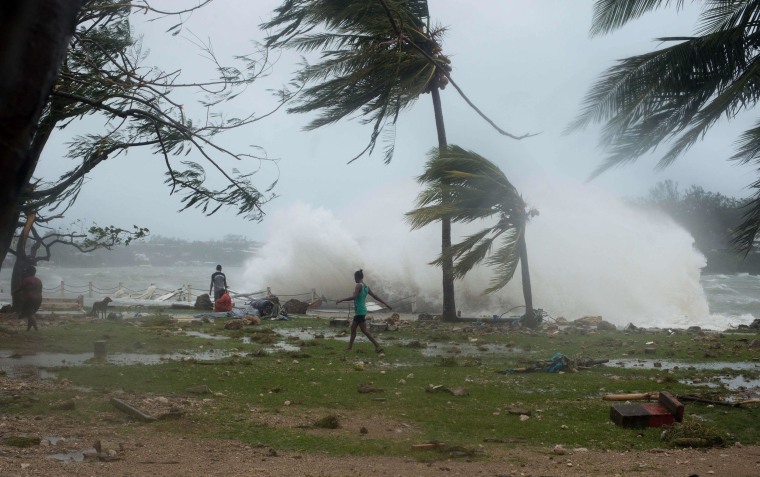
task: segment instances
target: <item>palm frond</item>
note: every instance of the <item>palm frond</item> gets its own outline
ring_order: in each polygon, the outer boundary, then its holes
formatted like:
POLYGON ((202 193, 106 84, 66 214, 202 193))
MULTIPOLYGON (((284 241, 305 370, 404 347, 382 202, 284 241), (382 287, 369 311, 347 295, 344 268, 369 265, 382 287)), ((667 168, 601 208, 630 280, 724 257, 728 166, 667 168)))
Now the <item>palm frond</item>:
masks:
POLYGON ((518 247, 520 234, 524 234, 524 229, 515 229, 513 233, 505 235, 502 240, 502 244, 489 259, 487 263, 495 268, 495 274, 484 294, 492 293, 506 286, 513 277, 519 262, 519 254, 518 247))
MULTIPOLYGON (((321 51, 321 62, 306 66, 299 72, 298 81, 309 85, 288 111, 300 113, 319 112, 318 116, 308 124, 307 129, 315 129, 355 115, 374 125, 368 145, 360 155, 373 150, 384 129, 395 125, 400 111, 412 105, 430 86, 436 75, 436 65, 428 59, 437 45, 427 30, 428 9, 426 0, 380 0, 359 2, 351 0, 286 0, 275 12, 275 17, 261 27, 273 31, 267 39, 268 45, 295 49, 299 51, 321 51)), ((393 142, 395 136, 391 134, 389 144, 384 150, 385 162, 390 162, 394 151, 393 142)))
POLYGON ((649 11, 675 3, 680 8, 683 4, 683 0, 597 0, 594 5, 592 32, 593 35, 605 34, 621 27, 627 23, 640 17, 649 11))
POLYGON ((523 233, 527 221, 526 204, 515 188, 500 169, 492 162, 475 153, 454 145, 431 150, 425 170, 417 180, 426 187, 417 197, 417 208, 407 213, 406 217, 413 230, 448 217, 452 223, 467 223, 479 220, 496 218, 495 224, 487 227, 444 250, 432 264, 440 265, 450 259, 454 264, 453 272, 456 278, 462 278, 476 265, 485 261, 487 265, 494 267, 496 275, 488 292, 501 288, 511 279, 520 260, 516 240, 523 233), (503 236, 502 244, 496 252, 491 253, 494 241, 503 236))

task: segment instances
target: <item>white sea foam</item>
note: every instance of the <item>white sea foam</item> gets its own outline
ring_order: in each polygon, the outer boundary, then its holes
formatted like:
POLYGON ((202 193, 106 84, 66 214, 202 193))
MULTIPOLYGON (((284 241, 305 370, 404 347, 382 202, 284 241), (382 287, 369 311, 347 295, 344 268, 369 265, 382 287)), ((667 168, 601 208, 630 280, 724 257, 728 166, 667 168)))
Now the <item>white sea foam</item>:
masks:
MULTIPOLYGON (((632 322, 639 326, 724 328, 728 324, 722 315, 710 315, 706 298, 700 282, 700 268, 704 266, 704 257, 692 247, 693 237, 667 217, 633 207, 590 186, 550 182, 544 176, 539 183, 524 187, 531 195, 525 199, 541 213, 529 225, 527 238, 534 306, 545 309, 553 317, 563 316, 572 319, 588 315, 599 315, 620 327, 632 322)), ((302 204, 272 214, 268 220, 269 237, 259 256, 248 263, 244 277, 248 289, 272 286, 273 292, 317 289, 317 293, 331 299, 349 296, 353 287, 352 271, 363 267, 368 284, 392 302, 409 303, 401 299, 417 294, 421 311, 440 312, 441 269, 429 265, 440 250, 440 227, 432 226, 411 232, 402 215, 413 207, 417 186, 411 182, 350 198, 349 208, 335 212, 302 204)), ((503 290, 487 297, 480 296, 491 278, 491 269, 483 266, 474 270, 463 280, 457 282, 457 306, 465 316, 492 316, 523 304, 519 270, 511 284, 503 290)), ((752 315, 732 316, 733 325, 751 321, 752 315)), ((469 231, 455 225, 453 233, 463 236, 469 231)), ((522 310, 518 309, 509 314, 519 315, 522 310)))

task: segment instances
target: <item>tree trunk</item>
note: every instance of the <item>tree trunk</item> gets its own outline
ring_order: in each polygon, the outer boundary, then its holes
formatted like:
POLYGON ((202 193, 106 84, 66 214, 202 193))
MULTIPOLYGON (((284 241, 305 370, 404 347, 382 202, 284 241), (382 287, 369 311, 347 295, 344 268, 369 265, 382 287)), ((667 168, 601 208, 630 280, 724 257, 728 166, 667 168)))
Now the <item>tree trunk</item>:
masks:
MULTIPOLYGON (((457 317, 454 290, 453 258, 449 257, 443 260, 442 265, 442 277, 443 305, 442 316, 444 321, 456 321, 457 317)), ((433 87, 431 93, 434 107, 436 126, 438 138, 439 150, 444 150, 447 146, 447 142, 440 97, 439 91, 437 87, 433 87)), ((451 221, 449 217, 444 217, 441 222, 442 228, 442 255, 446 258, 446 252, 451 246, 451 221)))
POLYGON ((520 259, 522 282, 522 284, 527 317, 532 318, 534 313, 532 299, 532 290, 531 286, 528 262, 527 249, 525 238, 525 231, 519 236, 518 247, 520 259))
POLYGON ((11 293, 12 307, 17 313, 21 311, 23 303, 23 297, 20 292, 20 287, 22 279, 26 277, 26 270, 28 266, 34 264, 33 260, 30 260, 26 252, 26 247, 30 231, 34 224, 36 218, 36 214, 29 214, 16 245, 15 261, 13 266, 11 280, 11 293))
POLYGON ((84 0, 25 0, 0 3, 0 107, 0 262, 7 255, 18 221, 18 201, 33 171, 28 153, 37 124, 49 94, 56 80, 59 67, 66 53, 70 38, 74 31, 77 14, 84 0))

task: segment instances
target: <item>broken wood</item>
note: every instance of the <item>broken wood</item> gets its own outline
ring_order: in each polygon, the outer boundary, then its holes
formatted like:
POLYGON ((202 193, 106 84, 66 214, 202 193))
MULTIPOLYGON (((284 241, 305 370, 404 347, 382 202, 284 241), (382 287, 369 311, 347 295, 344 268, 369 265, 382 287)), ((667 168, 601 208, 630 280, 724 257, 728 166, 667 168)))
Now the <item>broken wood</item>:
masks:
POLYGON ((135 418, 144 422, 152 422, 156 420, 156 418, 146 413, 124 401, 115 397, 110 400, 111 404, 118 409, 126 413, 135 418))
POLYGON ((647 392, 645 393, 616 394, 611 394, 603 396, 602 399, 606 401, 617 401, 640 400, 649 400, 657 398, 660 394, 656 392, 647 392))
POLYGON ((721 401, 704 398, 698 396, 690 395, 679 395, 678 398, 679 400, 696 402, 713 405, 717 405, 729 407, 739 407, 744 403, 740 402, 735 402, 721 401))

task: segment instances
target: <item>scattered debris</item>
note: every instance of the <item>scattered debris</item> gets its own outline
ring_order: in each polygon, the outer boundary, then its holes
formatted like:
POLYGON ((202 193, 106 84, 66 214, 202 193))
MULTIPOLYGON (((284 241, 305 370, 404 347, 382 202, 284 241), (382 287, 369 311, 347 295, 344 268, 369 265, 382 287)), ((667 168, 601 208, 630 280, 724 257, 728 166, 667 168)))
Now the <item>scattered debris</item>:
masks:
POLYGON ((54 402, 50 404, 50 410, 72 410, 76 408, 76 403, 72 400, 66 400, 54 402))
POLYGON ((384 389, 376 387, 370 383, 363 383, 365 384, 360 384, 356 390, 360 393, 384 393, 384 389))
POLYGON ((302 314, 300 315, 306 314, 308 308, 309 308, 310 304, 296 299, 289 299, 283 306, 283 307, 287 313, 302 314))
POLYGON ((206 385, 199 385, 197 386, 193 386, 188 388, 187 387, 185 391, 189 393, 196 394, 209 394, 212 392, 210 388, 206 385))
POLYGON ((339 420, 337 416, 333 414, 331 414, 320 419, 316 421, 312 426, 316 428, 329 429, 336 429, 340 428, 339 420))
POLYGON ((156 420, 156 418, 124 401, 115 397, 110 400, 111 404, 118 409, 122 411, 135 418, 144 422, 152 422, 156 420))
POLYGON ((461 387, 452 388, 452 389, 442 385, 434 385, 430 384, 425 388, 426 392, 433 393, 443 392, 451 394, 455 396, 469 396, 469 390, 465 388, 461 387))
MULTIPOLYGON (((659 393, 658 402, 653 403, 631 404, 617 404, 612 406, 610 410, 610 419, 616 424, 623 427, 658 427, 683 421, 684 409, 684 405, 668 392, 664 391, 659 393)), ((649 399, 649 393, 644 393, 645 399, 649 399)))
POLYGON ((669 427, 669 428, 662 432, 661 439, 673 447, 690 447, 695 448, 718 447, 723 447, 727 444, 718 431, 698 421, 689 421, 669 427))

